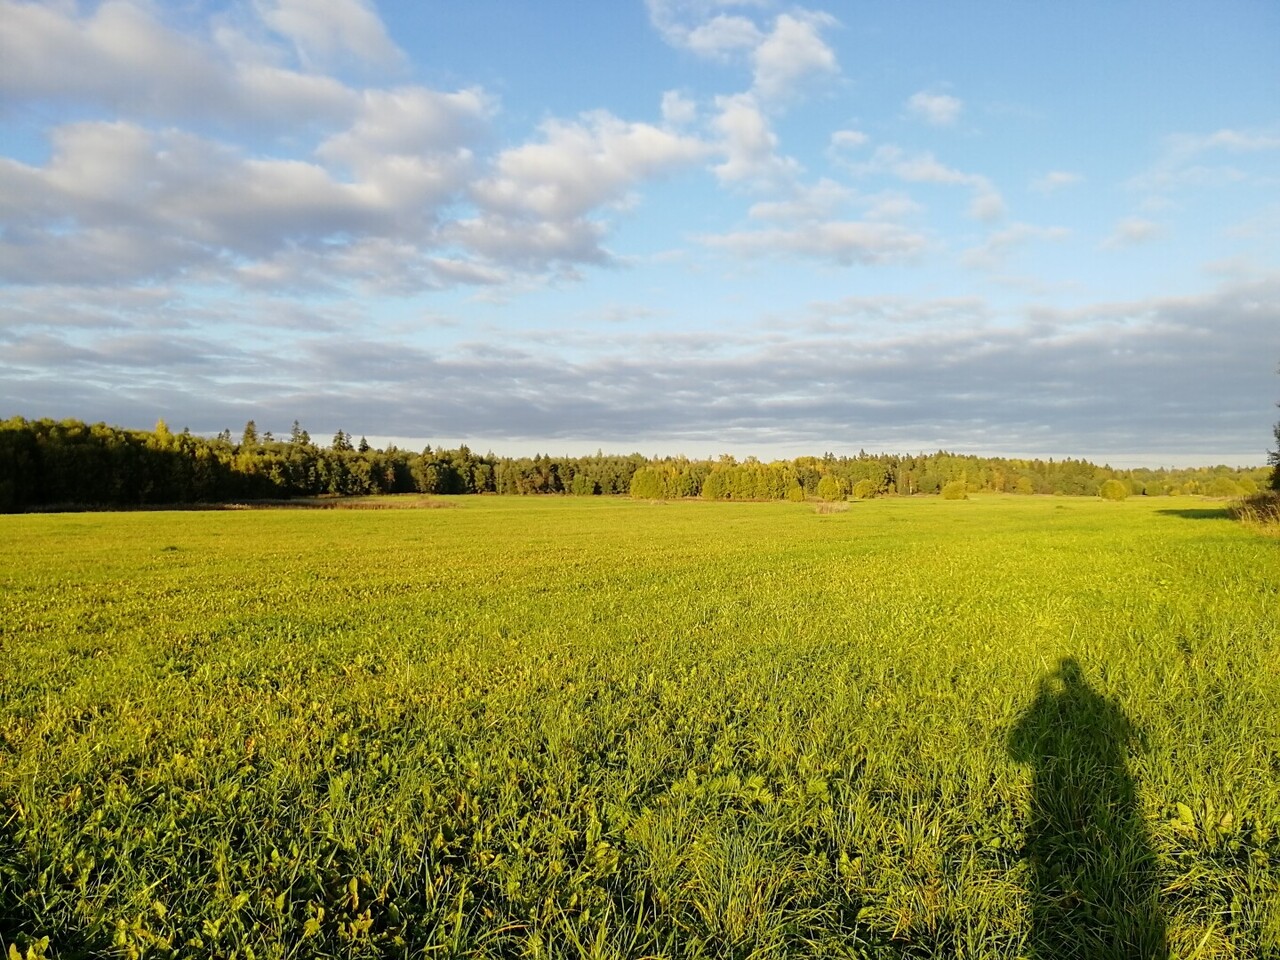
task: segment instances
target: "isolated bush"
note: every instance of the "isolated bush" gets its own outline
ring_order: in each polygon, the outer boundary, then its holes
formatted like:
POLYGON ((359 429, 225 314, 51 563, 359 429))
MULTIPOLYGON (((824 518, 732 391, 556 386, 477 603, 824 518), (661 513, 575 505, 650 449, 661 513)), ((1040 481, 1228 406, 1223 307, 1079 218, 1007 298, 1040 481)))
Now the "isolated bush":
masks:
POLYGON ((803 488, 797 483, 793 483, 787 491, 787 499, 792 502, 804 502, 806 498, 803 488))
POLYGON ((942 488, 941 495, 944 499, 953 500, 959 500, 968 499, 967 483, 962 480, 956 480, 947 483, 942 488))
POLYGON ((853 490, 853 496, 858 499, 868 499, 874 497, 878 492, 878 488, 876 483, 870 479, 862 479, 855 484, 853 490))
POLYGON ((1244 489, 1230 477, 1220 476, 1210 482, 1205 492, 1209 497, 1234 498, 1244 495, 1244 489))
POLYGON ((845 487, 837 477, 827 474, 822 477, 818 484, 817 491, 819 498, 825 501, 835 501, 845 498, 845 487))
POLYGON ((632 478, 629 491, 631 497, 638 499, 659 499, 662 495, 662 487, 660 478, 655 470, 646 467, 636 471, 632 478))
POLYGON ((1104 481, 1100 486, 1097 494, 1104 499, 1115 501, 1123 501, 1129 496, 1129 490, 1126 484, 1119 480, 1112 478, 1104 481))

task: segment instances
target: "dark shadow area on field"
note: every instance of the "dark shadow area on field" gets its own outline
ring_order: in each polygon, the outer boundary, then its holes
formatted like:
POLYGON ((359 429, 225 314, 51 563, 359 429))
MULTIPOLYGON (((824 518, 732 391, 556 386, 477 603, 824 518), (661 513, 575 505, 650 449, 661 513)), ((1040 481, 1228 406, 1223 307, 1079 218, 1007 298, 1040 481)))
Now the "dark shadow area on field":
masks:
POLYGON ((116 513, 237 511, 260 510, 401 510, 454 509, 459 504, 434 497, 419 497, 391 494, 352 497, 330 496, 228 501, 208 501, 146 504, 58 503, 27 507, 20 512, 28 514, 87 513, 109 512, 116 513))
POLYGON ((1033 799, 1024 852, 1031 866, 1032 899, 1029 956, 1040 958, 1091 960, 1168 960, 1168 951, 1154 858, 1137 806, 1135 784, 1128 770, 1127 747, 1137 734, 1119 705, 1090 688, 1076 659, 1064 658, 1055 673, 1041 682, 1034 701, 1010 733, 1008 747, 1013 759, 1033 766, 1033 799))
POLYGON ((1231 516, 1227 507, 1197 508, 1164 509, 1156 510, 1157 514, 1177 517, 1190 520, 1230 520, 1231 516))

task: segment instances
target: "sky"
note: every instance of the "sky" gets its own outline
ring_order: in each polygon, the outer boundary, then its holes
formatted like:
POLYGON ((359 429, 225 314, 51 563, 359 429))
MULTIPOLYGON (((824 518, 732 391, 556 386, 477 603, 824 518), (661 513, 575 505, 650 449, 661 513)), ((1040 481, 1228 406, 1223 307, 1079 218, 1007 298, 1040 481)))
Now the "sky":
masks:
POLYGON ((618 452, 769 457, 944 450, 997 456, 1084 457, 1118 466, 1265 463, 1280 392, 1280 4, 1265 1, 1029 3, 906 0, 798 6, 767 0, 520 0, 169 0, 0 2, 0 414, 238 433, 247 420, 283 435, 295 419, 322 443, 339 430, 406 447, 461 443, 500 454, 618 452))

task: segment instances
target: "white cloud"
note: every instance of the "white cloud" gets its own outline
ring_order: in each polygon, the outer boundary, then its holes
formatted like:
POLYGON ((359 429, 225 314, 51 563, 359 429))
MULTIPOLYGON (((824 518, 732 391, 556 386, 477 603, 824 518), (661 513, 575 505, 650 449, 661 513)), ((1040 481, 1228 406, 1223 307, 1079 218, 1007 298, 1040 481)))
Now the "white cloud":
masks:
MULTIPOLYGON (((225 114, 217 118, 235 122, 239 120, 265 121, 282 133, 293 127, 336 128, 348 123, 360 112, 362 95, 333 78, 264 64, 237 64, 225 75, 227 87, 225 114)), ((179 120, 189 120, 201 109, 193 104, 179 120)))
POLYGON ((499 213, 487 212, 477 217, 460 219, 443 227, 442 237, 464 249, 475 251, 486 261, 531 273, 558 269, 561 274, 572 275, 572 265, 588 263, 605 264, 612 258, 601 246, 607 231, 602 223, 585 219, 543 220, 506 216, 499 213))
POLYGON ((875 220, 901 220, 923 212, 923 207, 909 196, 900 192, 889 190, 862 197, 865 218, 875 220))
POLYGON ((491 176, 479 179, 471 143, 483 133, 491 104, 479 91, 442 92, 410 88, 366 92, 359 117, 349 129, 324 141, 311 159, 252 156, 226 144, 177 130, 152 131, 136 124, 91 122, 64 125, 52 132, 53 156, 41 167, 0 158, 0 204, 7 226, 0 238, 0 276, 13 283, 133 283, 183 275, 205 281, 296 288, 310 282, 331 288, 348 280, 399 293, 457 282, 491 283, 512 271, 569 270, 572 263, 608 261, 601 245, 608 225, 590 220, 602 209, 620 207, 641 182, 701 161, 709 149, 697 139, 597 112, 577 122, 549 121, 539 141, 504 150, 493 160, 491 176))
POLYGON ((219 76, 220 66, 202 44, 159 23, 146 7, 120 0, 103 3, 87 16, 77 17, 75 9, 0 0, 0 31, 4 55, 0 57, 0 86, 10 98, 52 98, 88 95, 108 104, 172 115, 195 103, 202 92, 216 99, 225 96, 225 84, 219 76))
POLYGON ((832 220, 806 223, 794 228, 783 228, 704 236, 700 240, 710 246, 725 249, 743 256, 759 257, 794 256, 823 260, 842 266, 857 264, 879 264, 908 258, 923 251, 927 244, 925 236, 894 224, 880 222, 832 220))
POLYGON ((1051 171, 1033 180, 1030 185, 1032 191, 1044 194, 1049 194, 1064 188, 1075 185, 1081 182, 1083 178, 1079 173, 1063 171, 1051 171))
POLYGON ((755 48, 752 55, 754 74, 753 89, 767 102, 783 101, 795 95, 803 82, 815 76, 835 76, 840 72, 834 52, 821 38, 820 30, 835 25, 835 19, 827 14, 811 12, 778 15, 770 33, 755 48))
POLYGON ((342 126, 359 110, 359 94, 332 77, 282 67, 276 48, 253 43, 229 28, 220 28, 212 42, 165 26, 154 7, 122 0, 111 0, 82 15, 73 7, 49 7, 0 1, 0 36, 5 48, 0 60, 0 91, 12 99, 58 100, 93 104, 141 118, 155 118, 183 123, 207 119, 229 127, 247 124, 268 125, 280 134, 300 128, 342 126))
POLYGON ((1130 217, 1121 220, 1117 223, 1109 236, 1103 240, 1101 246, 1105 248, 1116 248, 1139 245, 1156 238, 1163 232, 1162 226, 1157 222, 1142 218, 1130 217))
POLYGON ((759 202, 751 206, 748 212, 751 218, 774 221, 822 220, 830 217, 855 197, 852 190, 825 177, 810 187, 795 186, 786 199, 759 202))
POLYGON ((975 192, 968 209, 969 215, 974 219, 984 222, 992 222, 1003 218, 1007 211, 1002 195, 983 177, 976 187, 975 192))
POLYGON ((585 115, 578 121, 551 120, 542 125, 540 141, 505 150, 495 159, 493 175, 476 183, 473 192, 482 207, 513 216, 534 215, 560 221, 582 216, 598 206, 618 203, 631 187, 643 180, 666 174, 704 158, 709 150, 701 140, 646 124, 623 121, 602 110, 585 115))
POLYGON ((753 44, 762 36, 752 20, 738 15, 721 13, 724 9, 760 7, 766 5, 765 0, 645 0, 651 23, 668 44, 677 48, 688 49, 705 56, 718 54, 733 48, 733 37, 751 35, 753 44), (691 42, 691 36, 714 21, 720 25, 703 32, 699 40, 691 42))
POLYGON ((480 88, 440 91, 421 86, 357 89, 323 73, 287 67, 294 60, 316 69, 360 61, 394 65, 400 56, 371 5, 363 0, 266 0, 181 31, 166 24, 166 9, 131 0, 111 0, 95 6, 21 4, 0 0, 0 93, 16 102, 56 101, 128 119, 65 124, 48 130, 52 156, 36 166, 0 158, 0 273, 13 283, 130 284, 182 276, 201 283, 335 291, 348 282, 385 292, 404 292, 458 283, 489 284, 548 269, 566 277, 576 263, 605 263, 609 225, 598 217, 632 203, 640 183, 706 159, 712 149, 696 137, 672 131, 697 120, 695 103, 674 93, 663 102, 668 127, 625 122, 603 112, 572 121, 548 120, 534 140, 483 157, 498 104, 480 88), (204 125, 200 136, 174 127, 148 129, 153 122, 204 125), (236 18, 246 11, 262 18, 259 24, 236 18), (255 149, 237 145, 247 134, 255 149))
POLYGON ((912 95, 907 102, 907 109, 914 116, 933 126, 943 127, 955 125, 963 109, 963 101, 951 95, 921 91, 912 95))
POLYGON ((488 97, 478 89, 444 92, 415 87, 390 90, 365 90, 358 118, 348 129, 323 141, 315 154, 330 165, 344 168, 374 191, 389 208, 399 208, 410 219, 419 218, 447 204, 464 190, 476 170, 472 145, 482 137, 494 107, 488 97))
POLYGON ((251 158, 223 145, 178 131, 155 133, 132 124, 87 122, 63 126, 53 133, 53 155, 46 167, 36 168, 9 161, 0 164, 0 205, 10 211, 10 222, 31 230, 25 238, 6 233, 0 259, 10 282, 41 282, 53 270, 66 281, 81 273, 86 280, 130 282, 216 264, 226 256, 257 258, 290 244, 319 242, 330 236, 375 228, 391 212, 383 197, 366 185, 338 182, 320 165, 299 160, 251 158), (20 268, 18 263, 29 256, 45 261, 44 266, 20 268))
POLYGON ((720 14, 689 31, 683 38, 683 45, 693 52, 706 57, 723 58, 730 52, 751 49, 757 46, 763 38, 763 34, 751 20, 743 17, 720 14))
POLYGON ((1203 135, 1178 135, 1170 138, 1170 146, 1174 152, 1185 155, 1195 154, 1215 149, 1222 149, 1232 152, 1250 152, 1280 149, 1280 136, 1256 131, 1245 131, 1223 128, 1211 134, 1203 135))
POLYGON ((701 236, 703 244, 751 257, 785 256, 815 259, 841 265, 883 263, 910 258, 927 247, 927 237, 893 222, 920 210, 908 196, 883 194, 862 198, 851 188, 826 177, 808 185, 800 182, 801 167, 791 158, 776 153, 777 141, 752 94, 720 99, 721 111, 714 124, 723 135, 728 159, 713 169, 724 183, 744 183, 770 196, 751 205, 747 216, 779 225, 770 229, 748 230, 701 236), (843 209, 855 203, 866 211, 862 220, 847 219, 842 214, 843 209))
POLYGON ((1189 188, 1211 188, 1234 184, 1252 184, 1273 187, 1280 183, 1273 165, 1255 155, 1280 149, 1280 136, 1270 131, 1224 129, 1208 134, 1177 134, 1166 139, 1162 155, 1155 164, 1129 181, 1130 188, 1156 194, 1165 194, 1189 188), (1232 163, 1224 162, 1224 155, 1232 157, 1232 163))
POLYGON ((876 150, 869 162, 851 167, 856 174, 888 173, 905 182, 916 183, 965 186, 973 190, 968 212, 972 218, 985 222, 997 220, 1006 215, 1006 205, 1000 192, 988 178, 979 174, 967 173, 945 165, 928 152, 910 154, 893 145, 884 145, 876 150))
POLYGON ((669 125, 679 127, 688 126, 695 122, 698 114, 698 110, 696 102, 686 97, 678 91, 670 90, 663 93, 661 104, 661 111, 664 122, 669 125))
POLYGON ((757 100, 750 93, 716 98, 719 113, 712 119, 712 128, 720 137, 720 148, 726 159, 712 169, 721 182, 746 184, 760 188, 789 183, 800 171, 800 165, 792 158, 777 153, 778 140, 757 100))
POLYGON ((830 137, 830 144, 833 149, 851 150, 859 148, 870 142, 867 134, 861 131, 850 129, 842 129, 832 133, 830 137))
POLYGON ((980 246, 969 249, 961 256, 961 262, 968 267, 982 269, 994 269, 1000 267, 1012 253, 1034 242, 1043 241, 1061 241, 1070 236, 1070 231, 1062 227, 1044 227, 1023 223, 1014 223, 1004 229, 991 233, 980 246))
POLYGON ((797 8, 775 17, 771 25, 763 28, 757 20, 738 12, 723 12, 726 8, 763 7, 766 3, 707 0, 647 0, 651 21, 667 43, 707 59, 728 62, 746 58, 751 65, 753 80, 751 91, 760 102, 780 105, 795 97, 805 83, 815 78, 837 76, 839 68, 835 53, 821 37, 821 31, 836 26, 837 20, 827 13, 797 8))
POLYGON ((897 177, 907 182, 942 184, 974 185, 978 181, 983 179, 947 166, 939 161, 930 153, 907 154, 898 147, 887 145, 877 149, 871 161, 871 166, 889 170, 897 177))
POLYGON ((266 257, 237 264, 233 278, 244 288, 278 294, 282 292, 301 292, 311 296, 349 297, 352 286, 359 294, 373 296, 402 296, 462 285, 483 287, 511 282, 517 265, 485 262, 471 249, 462 256, 434 255, 424 250, 418 242, 385 236, 368 235, 323 247, 285 246, 266 257))
POLYGON ((833 301, 819 301, 808 305, 817 320, 804 324, 808 328, 823 331, 835 329, 837 324, 844 328, 891 325, 900 326, 935 323, 946 323, 970 328, 989 324, 994 318, 994 312, 981 297, 952 297, 932 299, 920 299, 898 296, 849 296, 833 301))
POLYGON ((344 57, 352 57, 369 64, 386 65, 400 63, 404 55, 390 39, 375 9, 363 0, 259 0, 257 5, 263 21, 279 34, 292 42, 302 63, 309 67, 329 68, 344 57))
POLYGON ((427 155, 454 149, 475 139, 495 110, 491 99, 478 87, 452 92, 440 92, 419 86, 385 90, 367 90, 361 96, 360 108, 354 122, 348 129, 327 139, 318 150, 319 154, 343 160, 358 168, 370 165, 379 157, 390 155, 427 155))

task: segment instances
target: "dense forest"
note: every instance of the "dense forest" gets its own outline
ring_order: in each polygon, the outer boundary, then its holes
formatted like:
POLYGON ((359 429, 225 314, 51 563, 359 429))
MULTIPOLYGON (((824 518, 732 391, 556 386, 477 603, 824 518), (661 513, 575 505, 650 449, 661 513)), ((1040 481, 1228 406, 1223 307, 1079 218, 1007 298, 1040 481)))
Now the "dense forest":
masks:
POLYGON ((117 507, 391 493, 629 495, 647 499, 841 499, 850 496, 939 494, 949 483, 967 491, 1094 496, 1107 480, 1120 480, 1131 495, 1198 495, 1232 497, 1255 493, 1280 477, 1280 468, 1233 469, 1226 467, 1118 470, 1080 460, 1032 460, 979 457, 947 453, 805 457, 767 463, 724 456, 712 461, 625 455, 502 457, 467 449, 380 450, 339 430, 328 445, 316 444, 296 420, 288 437, 278 438, 248 422, 238 440, 228 430, 212 438, 170 430, 162 420, 149 432, 70 420, 27 420, 19 417, 0 422, 0 512, 79 505, 117 507))

